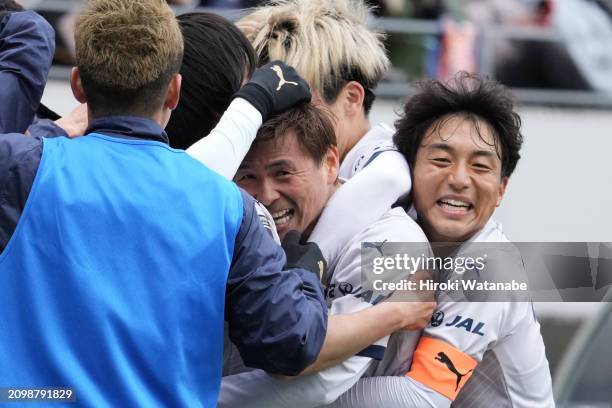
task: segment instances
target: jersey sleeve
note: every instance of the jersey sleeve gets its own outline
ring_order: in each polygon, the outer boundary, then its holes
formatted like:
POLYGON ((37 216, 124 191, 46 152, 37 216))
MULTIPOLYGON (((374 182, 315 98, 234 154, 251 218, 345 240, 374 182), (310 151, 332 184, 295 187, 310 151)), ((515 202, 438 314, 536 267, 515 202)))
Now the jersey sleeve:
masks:
POLYGON ((400 196, 410 191, 411 187, 411 180, 409 168, 403 156, 396 150, 382 152, 346 183, 331 197, 310 237, 310 241, 316 242, 330 265, 333 265, 341 250, 357 233, 370 225, 382 216, 400 196), (359 209, 347 212, 347 208, 359 209), (353 203, 362 203, 357 208, 353 203))
POLYGON ((39 15, 32 11, 25 11, 11 13, 3 18, 0 34, 0 86, 0 118, 0 133, 24 132, 32 121, 40 103, 55 49, 55 33, 51 26, 39 15))
POLYGON ((316 359, 323 344, 327 327, 327 310, 320 283, 314 273, 300 269, 283 270, 287 260, 283 251, 263 227, 256 212, 254 199, 242 191, 244 203, 244 217, 235 243, 234 256, 228 278, 226 296, 226 319, 229 325, 229 337, 237 347, 247 367, 260 368, 273 373, 288 375, 295 375, 302 371, 316 359))
POLYGON ((187 153, 227 179, 232 180, 240 164, 248 152, 262 122, 262 117, 260 112, 244 99, 237 98, 232 101, 217 125, 208 136, 204 137, 187 149, 187 153))
MULTIPOLYGON (((504 385, 502 395, 494 395, 488 399, 495 402, 495 398, 510 400, 513 407, 521 408, 538 407, 555 407, 552 389, 552 382, 544 344, 540 331, 540 326, 536 318, 530 303, 524 302, 516 305, 522 309, 521 318, 509 333, 503 338, 484 356, 486 360, 488 356, 491 361, 484 367, 484 361, 477 366, 476 371, 486 368, 484 375, 504 385)), ((487 399, 487 393, 483 392, 482 385, 471 381, 466 384, 459 397, 463 403, 453 406, 464 407, 475 405, 473 398, 475 394, 487 399)))
POLYGON ((507 383, 507 397, 515 407, 548 406, 552 399, 552 392, 549 368, 539 328, 531 309, 530 302, 490 302, 485 304, 477 302, 444 302, 439 305, 430 324, 425 330, 414 354, 412 367, 407 375, 452 400, 456 399, 482 360, 485 352, 492 351, 497 359, 498 363, 494 377, 507 383))
POLYGON ((42 154, 42 138, 30 137, 21 134, 11 133, 13 134, 0 134, 0 251, 7 245, 17 225, 20 216, 24 208, 39 166, 42 154))

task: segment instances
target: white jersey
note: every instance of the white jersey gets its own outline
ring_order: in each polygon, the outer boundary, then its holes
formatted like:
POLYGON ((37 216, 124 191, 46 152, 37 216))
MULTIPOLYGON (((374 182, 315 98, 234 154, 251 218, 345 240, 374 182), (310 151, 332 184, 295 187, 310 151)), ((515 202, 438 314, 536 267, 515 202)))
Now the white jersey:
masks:
POLYGON ((232 101, 215 127, 210 134, 196 142, 186 150, 188 154, 222 176, 229 180, 233 179, 237 170, 250 148, 262 123, 261 113, 247 101, 241 98, 237 98, 232 101))
MULTIPOLYGON (((502 302, 478 303, 473 302, 443 305, 441 309, 444 313, 444 318, 437 327, 427 327, 426 334, 449 341, 477 359, 479 363, 472 376, 467 382, 453 403, 453 407, 482 407, 495 406, 499 408, 510 407, 554 407, 551 377, 540 328, 531 302, 502 302), (462 321, 469 319, 473 321, 471 333, 467 329, 468 324, 452 323, 460 314, 462 321), (479 330, 475 330, 478 325, 482 325, 479 330)), ((483 230, 473 238, 470 242, 509 242, 503 232, 500 224, 490 220, 483 230)), ((524 273, 523 265, 517 263, 518 273, 524 273)))
POLYGON ((341 164, 339 171, 339 176, 346 179, 349 179, 373 161, 381 153, 387 151, 397 151, 392 139, 394 133, 394 129, 385 123, 379 123, 371 128, 356 144, 346 155, 341 164))
MULTIPOLYGON (((388 336, 338 365, 314 374, 295 378, 289 381, 277 379, 260 370, 229 376, 223 378, 218 407, 288 407, 292 408, 305 407, 316 407, 333 401, 357 382, 368 368, 374 359, 379 359, 383 357, 388 336)), ((356 312, 372 306, 363 296, 361 269, 361 242, 423 242, 423 248, 415 248, 415 256, 430 250, 424 233, 416 223, 408 217, 402 208, 396 208, 388 211, 376 222, 353 237, 341 252, 326 293, 330 314, 340 314, 356 312)), ((419 336, 416 332, 409 341, 415 342, 419 336)))
MULTIPOLYGON (((442 297, 413 355, 395 356, 403 361, 411 358, 413 362, 407 377, 364 378, 354 387, 331 406, 336 407, 368 407, 377 401, 377 405, 391 408, 405 406, 449 407, 454 398, 457 405, 475 407, 554 407, 551 378, 539 325, 530 302, 458 302, 442 297)), ((483 230, 467 243, 480 242, 508 242, 499 224, 489 221, 483 230)), ((399 373, 382 371, 376 375, 403 375, 399 373)), ((523 273, 522 264, 517 263, 517 273, 523 273)), ((482 272, 486 277, 486 267, 482 272)))

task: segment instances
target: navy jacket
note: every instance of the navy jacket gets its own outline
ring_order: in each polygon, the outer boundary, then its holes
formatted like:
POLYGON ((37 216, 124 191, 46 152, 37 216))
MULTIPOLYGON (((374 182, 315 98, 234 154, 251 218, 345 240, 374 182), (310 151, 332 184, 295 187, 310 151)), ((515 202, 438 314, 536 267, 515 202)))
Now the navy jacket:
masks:
POLYGON ((0 105, 0 133, 18 132, 23 133, 32 122, 41 99, 54 53, 55 47, 55 33, 51 26, 40 16, 32 11, 10 13, 0 20, 0 105))

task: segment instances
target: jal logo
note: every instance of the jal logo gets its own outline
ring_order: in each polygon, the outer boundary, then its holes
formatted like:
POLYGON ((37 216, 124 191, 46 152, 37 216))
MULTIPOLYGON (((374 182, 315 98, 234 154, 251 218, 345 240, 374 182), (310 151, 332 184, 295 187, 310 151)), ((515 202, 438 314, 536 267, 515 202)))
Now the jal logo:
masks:
POLYGON ((475 326, 473 318, 464 318, 460 315, 457 315, 453 321, 446 324, 445 326, 453 326, 457 328, 462 328, 469 332, 477 335, 484 336, 483 329, 486 323, 482 322, 477 322, 475 326))
POLYGON ((432 314, 431 321, 430 323, 432 327, 437 327, 441 325, 444 319, 444 312, 442 311, 437 311, 432 314))

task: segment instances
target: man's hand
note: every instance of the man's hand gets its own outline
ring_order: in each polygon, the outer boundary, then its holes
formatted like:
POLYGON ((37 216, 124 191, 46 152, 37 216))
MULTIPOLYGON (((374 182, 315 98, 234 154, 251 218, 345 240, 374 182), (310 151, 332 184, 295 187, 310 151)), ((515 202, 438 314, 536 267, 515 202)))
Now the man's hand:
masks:
POLYGON ((423 302, 388 302, 387 307, 391 308, 391 313, 395 313, 402 321, 401 326, 403 330, 422 330, 429 324, 431 317, 437 305, 435 301, 423 302))
POLYGON ((300 243, 301 235, 298 231, 289 231, 282 242, 282 247, 285 252, 287 259, 286 268, 298 268, 307 270, 316 274, 320 281, 323 276, 326 268, 326 262, 317 244, 313 242, 300 243))
POLYGON ((72 138, 80 136, 83 136, 88 126, 88 115, 87 104, 81 104, 76 108, 71 111, 68 115, 61 118, 56 121, 55 122, 58 126, 65 130, 69 137, 72 138))
POLYGON ((257 109, 261 113, 264 122, 272 115, 283 111, 295 105, 311 101, 311 93, 308 85, 305 80, 301 78, 291 66, 287 65, 281 61, 273 61, 256 70, 249 82, 242 87, 234 96, 234 98, 240 97, 246 100, 257 109))
MULTIPOLYGON (((425 328, 430 321, 432 315, 436 308, 435 295, 433 291, 415 290, 411 291, 395 291, 385 302, 389 305, 388 307, 394 309, 390 312, 397 314, 402 321, 401 327, 405 330, 420 330, 425 328)), ((431 272, 425 270, 421 270, 413 273, 409 280, 416 283, 417 288, 420 281, 433 279, 431 272)))

